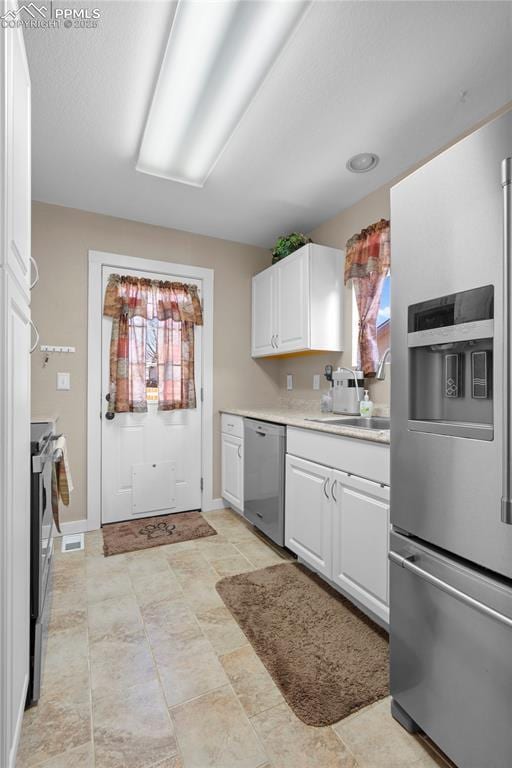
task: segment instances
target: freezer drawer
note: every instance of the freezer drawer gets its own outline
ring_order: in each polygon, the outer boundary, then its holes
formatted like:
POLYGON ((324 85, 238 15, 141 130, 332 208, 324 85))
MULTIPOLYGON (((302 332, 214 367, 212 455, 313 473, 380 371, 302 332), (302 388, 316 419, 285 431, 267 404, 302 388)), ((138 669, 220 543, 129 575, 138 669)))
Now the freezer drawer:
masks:
POLYGON ((504 580, 497 580, 396 533, 391 533, 390 552, 390 638, 391 694, 402 710, 461 768, 509 768, 512 764, 511 704, 512 700, 512 586, 504 580))
POLYGON ((244 419, 244 517, 280 546, 284 546, 284 472, 286 427, 256 420, 244 419))

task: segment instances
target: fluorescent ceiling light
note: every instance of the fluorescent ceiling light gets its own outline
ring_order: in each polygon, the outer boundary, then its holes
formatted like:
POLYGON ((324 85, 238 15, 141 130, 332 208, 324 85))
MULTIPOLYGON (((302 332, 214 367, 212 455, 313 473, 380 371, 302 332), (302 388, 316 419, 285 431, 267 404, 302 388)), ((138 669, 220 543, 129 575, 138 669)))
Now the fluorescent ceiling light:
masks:
POLYGON ((138 171, 196 186, 203 186, 229 139, 310 2, 300 0, 179 0, 145 128, 136 167, 138 171))

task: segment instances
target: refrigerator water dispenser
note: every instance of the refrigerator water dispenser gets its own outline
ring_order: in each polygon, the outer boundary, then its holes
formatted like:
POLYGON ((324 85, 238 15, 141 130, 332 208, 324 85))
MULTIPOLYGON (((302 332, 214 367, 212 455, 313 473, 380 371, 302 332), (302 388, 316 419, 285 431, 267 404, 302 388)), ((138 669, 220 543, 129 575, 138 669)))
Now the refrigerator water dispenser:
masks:
POLYGON ((409 306, 408 313, 409 407, 408 430, 485 440, 493 440, 493 413, 492 368, 494 337, 494 289, 492 285, 441 297, 409 306))

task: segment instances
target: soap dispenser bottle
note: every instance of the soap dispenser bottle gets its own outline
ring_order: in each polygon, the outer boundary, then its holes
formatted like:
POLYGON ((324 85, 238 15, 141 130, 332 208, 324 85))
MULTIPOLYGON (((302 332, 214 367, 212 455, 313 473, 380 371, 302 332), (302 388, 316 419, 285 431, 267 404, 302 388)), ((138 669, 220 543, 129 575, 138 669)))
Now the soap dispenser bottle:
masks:
POLYGON ((360 413, 361 417, 367 418, 371 418, 373 414, 373 402, 369 398, 369 392, 366 388, 364 391, 364 398, 360 402, 360 413))

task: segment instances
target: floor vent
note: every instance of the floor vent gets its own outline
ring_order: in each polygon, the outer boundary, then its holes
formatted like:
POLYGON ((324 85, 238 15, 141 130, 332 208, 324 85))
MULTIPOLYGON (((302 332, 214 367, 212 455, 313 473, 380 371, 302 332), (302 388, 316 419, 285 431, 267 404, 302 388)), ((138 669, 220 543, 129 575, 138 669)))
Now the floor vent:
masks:
POLYGON ((84 536, 84 533, 65 535, 62 536, 62 544, 61 548, 62 552, 67 552, 80 550, 84 550, 84 536))

